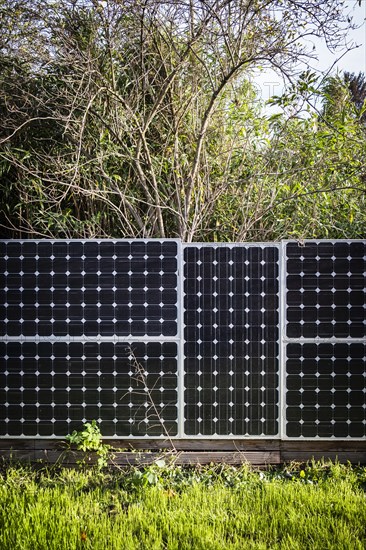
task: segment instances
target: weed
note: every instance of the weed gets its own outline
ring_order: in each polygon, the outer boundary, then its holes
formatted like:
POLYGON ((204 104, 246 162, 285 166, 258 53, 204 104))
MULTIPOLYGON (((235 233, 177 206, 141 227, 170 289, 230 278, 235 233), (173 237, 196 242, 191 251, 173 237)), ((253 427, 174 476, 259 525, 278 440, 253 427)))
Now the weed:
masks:
POLYGON ((111 457, 111 451, 112 447, 109 445, 102 442, 102 435, 98 426, 95 420, 90 423, 88 422, 83 425, 83 429, 79 431, 74 430, 70 435, 66 436, 66 440, 71 447, 74 446, 79 451, 86 453, 86 455, 82 460, 77 463, 82 466, 87 464, 91 457, 90 453, 95 453, 98 457, 97 462, 97 466, 100 471, 108 465, 108 461, 111 457))
POLYGON ((146 412, 146 418, 154 419, 160 426, 170 445, 174 453, 176 450, 173 439, 171 437, 155 403, 152 396, 152 388, 148 385, 146 373, 145 369, 137 359, 132 348, 129 348, 129 352, 132 360, 131 362, 131 366, 134 370, 134 374, 133 378, 137 383, 141 389, 141 392, 135 390, 135 394, 143 395, 146 400, 147 409, 146 412))

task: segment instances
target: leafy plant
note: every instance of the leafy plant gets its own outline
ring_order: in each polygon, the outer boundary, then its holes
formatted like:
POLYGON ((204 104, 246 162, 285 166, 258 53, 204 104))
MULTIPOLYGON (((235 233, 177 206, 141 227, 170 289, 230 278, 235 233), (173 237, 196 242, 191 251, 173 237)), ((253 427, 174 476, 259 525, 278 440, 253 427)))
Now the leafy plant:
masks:
POLYGON ((102 435, 99 427, 95 419, 90 423, 88 422, 83 425, 83 429, 79 431, 74 430, 71 434, 66 436, 66 441, 71 445, 75 446, 78 451, 83 451, 88 456, 78 463, 85 466, 86 460, 91 460, 90 452, 95 453, 98 455, 97 464, 98 469, 100 470, 107 466, 110 458, 112 447, 109 445, 102 442, 102 435))

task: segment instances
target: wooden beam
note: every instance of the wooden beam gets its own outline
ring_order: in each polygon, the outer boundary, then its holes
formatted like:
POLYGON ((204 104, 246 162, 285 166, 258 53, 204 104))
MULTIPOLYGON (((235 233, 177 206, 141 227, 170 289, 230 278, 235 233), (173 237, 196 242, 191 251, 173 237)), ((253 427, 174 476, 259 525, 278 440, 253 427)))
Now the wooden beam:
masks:
MULTIPOLYGON (((104 440, 115 448, 113 463, 117 465, 139 465, 148 464, 159 458, 171 459, 176 464, 203 464, 216 463, 237 464, 250 463, 254 465, 278 464, 291 461, 304 462, 313 459, 318 460, 322 459, 336 461, 366 464, 366 441, 299 441, 259 440, 209 440, 187 439, 174 441, 175 452, 166 440, 104 440)), ((65 441, 45 439, 1 439, 0 444, 0 456, 33 463, 42 462, 49 464, 60 463, 67 465, 72 465, 85 458, 83 453, 72 452, 68 451, 65 445, 65 441)), ((94 463, 95 459, 91 456, 90 463, 94 463)))

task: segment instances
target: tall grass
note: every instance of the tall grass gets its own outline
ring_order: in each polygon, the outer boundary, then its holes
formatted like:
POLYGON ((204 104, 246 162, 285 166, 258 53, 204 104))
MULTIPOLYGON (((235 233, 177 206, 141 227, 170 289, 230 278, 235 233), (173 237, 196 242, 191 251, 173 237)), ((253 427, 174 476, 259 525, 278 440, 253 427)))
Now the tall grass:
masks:
POLYGON ((170 468, 160 464, 142 470, 132 469, 127 472, 101 473, 90 471, 60 470, 56 472, 36 471, 23 467, 6 467, 0 476, 0 550, 71 550, 75 549, 138 550, 225 550, 266 549, 296 550, 361 550, 366 548, 366 499, 365 495, 366 469, 331 465, 310 465, 303 469, 295 468, 277 471, 253 472, 245 466, 237 469, 228 467, 194 469, 170 468))

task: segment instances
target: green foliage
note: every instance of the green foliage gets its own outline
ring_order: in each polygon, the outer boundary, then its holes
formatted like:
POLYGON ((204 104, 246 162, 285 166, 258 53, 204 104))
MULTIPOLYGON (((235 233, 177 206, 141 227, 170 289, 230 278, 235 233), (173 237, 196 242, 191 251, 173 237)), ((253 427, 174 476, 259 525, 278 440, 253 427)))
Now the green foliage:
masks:
POLYGON ((102 442, 102 435, 98 426, 95 420, 90 423, 88 422, 83 425, 83 429, 79 431, 74 430, 72 433, 66 436, 66 440, 71 447, 75 447, 78 451, 82 451, 87 455, 80 463, 80 465, 86 465, 88 460, 90 460, 90 453, 95 453, 98 457, 97 462, 97 466, 100 470, 106 467, 111 456, 111 446, 102 442))
MULTIPOLYGON (((366 204, 364 158, 366 150, 366 140, 365 131, 348 90, 343 81, 337 77, 331 77, 317 90, 316 97, 324 102, 321 113, 309 109, 306 118, 298 116, 295 111, 277 115, 270 119, 272 138, 266 156, 275 176, 272 207, 264 216, 266 225, 277 226, 284 236, 302 238, 363 238, 366 230, 365 208, 366 204)), ((311 76, 311 83, 300 87, 289 100, 293 108, 313 90, 314 82, 311 76)))
POLYGON ((164 459, 159 459, 150 466, 146 468, 142 469, 137 468, 133 469, 131 477, 131 488, 140 489, 144 489, 149 486, 154 486, 163 487, 165 484, 166 474, 171 471, 166 468, 166 463, 164 459))
POLYGON ((144 549, 189 550, 196 549, 223 550, 270 549, 277 550, 322 550, 327 549, 362 550, 366 543, 365 527, 366 517, 365 488, 366 468, 327 463, 291 464, 285 468, 256 472, 245 466, 237 468, 226 466, 180 468, 161 463, 142 468, 141 473, 147 481, 142 485, 136 485, 133 481, 136 477, 136 469, 114 472, 79 471, 63 469, 51 472, 44 470, 33 471, 24 467, 3 468, 0 478, 0 546, 3 550, 49 550, 91 548, 98 550, 140 550, 144 549))
POLYGON ((307 69, 297 77, 294 61, 307 60, 300 42, 303 35, 325 35, 330 46, 338 45, 348 24, 343 8, 343 0, 335 0, 325 8, 322 0, 294 3, 290 0, 240 2, 162 2, 155 0, 131 3, 110 0, 106 3, 80 0, 47 3, 36 0, 0 0, 0 97, 0 208, 3 237, 79 238, 102 237, 179 237, 186 241, 211 241, 266 240, 284 237, 357 237, 365 233, 364 189, 365 185, 363 113, 350 96, 360 99, 365 90, 362 77, 353 78, 338 104, 327 87, 319 88, 316 75, 307 69), (251 71, 265 64, 280 67, 294 82, 286 94, 274 100, 284 111, 269 118, 263 113, 251 81, 251 71), (312 111, 299 112, 312 97, 323 100, 325 110, 321 119, 312 111), (327 97, 334 107, 325 111, 327 97))

